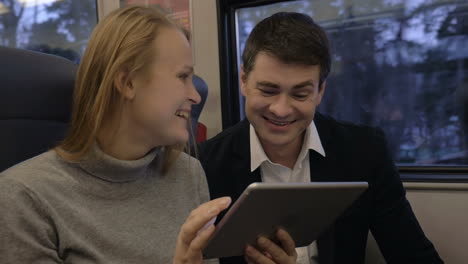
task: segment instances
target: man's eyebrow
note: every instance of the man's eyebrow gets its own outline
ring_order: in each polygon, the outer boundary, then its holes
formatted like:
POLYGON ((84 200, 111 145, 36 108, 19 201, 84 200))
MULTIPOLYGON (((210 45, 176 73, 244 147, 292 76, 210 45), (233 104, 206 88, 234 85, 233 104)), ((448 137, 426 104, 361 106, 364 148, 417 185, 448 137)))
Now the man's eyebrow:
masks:
POLYGON ((277 89, 281 87, 277 84, 271 82, 265 81, 259 81, 258 83, 257 81, 257 86, 263 86, 271 88, 275 88, 277 89))
POLYGON ((302 82, 293 86, 293 89, 299 89, 304 87, 309 86, 315 87, 315 85, 313 81, 306 81, 302 82))

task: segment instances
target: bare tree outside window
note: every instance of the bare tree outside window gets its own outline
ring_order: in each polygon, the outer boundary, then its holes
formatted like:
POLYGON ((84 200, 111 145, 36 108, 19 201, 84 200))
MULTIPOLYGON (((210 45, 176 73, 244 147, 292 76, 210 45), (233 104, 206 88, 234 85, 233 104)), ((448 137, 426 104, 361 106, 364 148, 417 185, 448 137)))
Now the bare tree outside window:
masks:
POLYGON ((91 33, 97 22, 96 0, 0 0, 0 45, 18 48, 23 48, 56 55, 64 57, 73 61, 78 62, 85 48, 91 33))
MULTIPOLYGON (((468 165, 468 1, 447 1, 389 0, 311 1, 302 1, 284 2, 265 6, 239 9, 237 13, 237 25, 238 55, 242 52, 248 35, 257 22, 268 16, 279 11, 294 11, 308 14, 319 24, 325 28, 331 41, 333 57, 332 72, 327 82, 327 90, 319 110, 338 119, 382 127, 386 133, 394 158, 399 165, 415 165, 419 166, 436 165, 468 165)), ((241 98, 241 111, 243 111, 243 99, 241 98)), ((238 57, 238 66, 242 63, 238 57)))

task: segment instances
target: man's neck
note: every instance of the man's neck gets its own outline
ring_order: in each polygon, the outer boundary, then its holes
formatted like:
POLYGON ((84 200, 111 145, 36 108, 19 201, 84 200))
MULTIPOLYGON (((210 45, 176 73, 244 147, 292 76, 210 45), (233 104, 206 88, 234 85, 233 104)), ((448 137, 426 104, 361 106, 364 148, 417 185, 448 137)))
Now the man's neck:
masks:
MULTIPOLYGON (((296 141, 286 145, 280 145, 262 144, 265 153, 270 160, 274 163, 280 164, 291 169, 293 169, 302 148, 305 132, 304 132, 302 136, 296 141)), ((260 138, 260 142, 262 141, 260 138)))

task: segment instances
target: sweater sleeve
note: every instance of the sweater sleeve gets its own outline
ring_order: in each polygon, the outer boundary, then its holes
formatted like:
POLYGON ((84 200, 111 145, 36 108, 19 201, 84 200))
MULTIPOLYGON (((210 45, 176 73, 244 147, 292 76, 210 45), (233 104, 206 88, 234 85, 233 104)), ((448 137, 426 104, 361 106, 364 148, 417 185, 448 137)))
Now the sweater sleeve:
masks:
POLYGON ((0 217, 0 255, 3 263, 7 264, 20 263, 62 263, 57 252, 57 237, 54 229, 53 224, 44 207, 31 190, 22 184, 12 179, 0 174, 0 206, 1 210, 0 217))
MULTIPOLYGON (((202 167, 200 162, 197 159, 197 166, 196 171, 198 171, 199 183, 199 190, 200 204, 204 203, 210 200, 210 197, 205 173, 202 167)), ((219 264, 219 260, 217 259, 208 259, 203 261, 204 264, 219 264)))
POLYGON ((196 162, 196 166, 195 170, 197 174, 198 179, 198 192, 200 199, 200 204, 207 202, 210 200, 210 196, 206 177, 203 167, 202 167, 200 162, 197 160, 196 162))

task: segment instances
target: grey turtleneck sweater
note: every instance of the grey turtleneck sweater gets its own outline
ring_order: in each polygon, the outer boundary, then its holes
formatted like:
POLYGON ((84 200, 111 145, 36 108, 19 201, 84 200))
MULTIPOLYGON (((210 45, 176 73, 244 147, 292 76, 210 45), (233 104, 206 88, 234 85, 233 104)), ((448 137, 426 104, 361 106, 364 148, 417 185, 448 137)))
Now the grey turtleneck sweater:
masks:
POLYGON ((176 240, 180 228, 191 211, 202 203, 208 201, 209 197, 204 173, 198 161, 182 153, 169 171, 163 176, 159 171, 161 155, 157 149, 151 152, 141 159, 133 161, 123 161, 110 157, 95 147, 84 162, 70 163, 63 160, 53 151, 47 152, 4 171, 0 175, 0 263, 26 264, 31 263, 89 263, 134 264, 172 263, 176 240))

